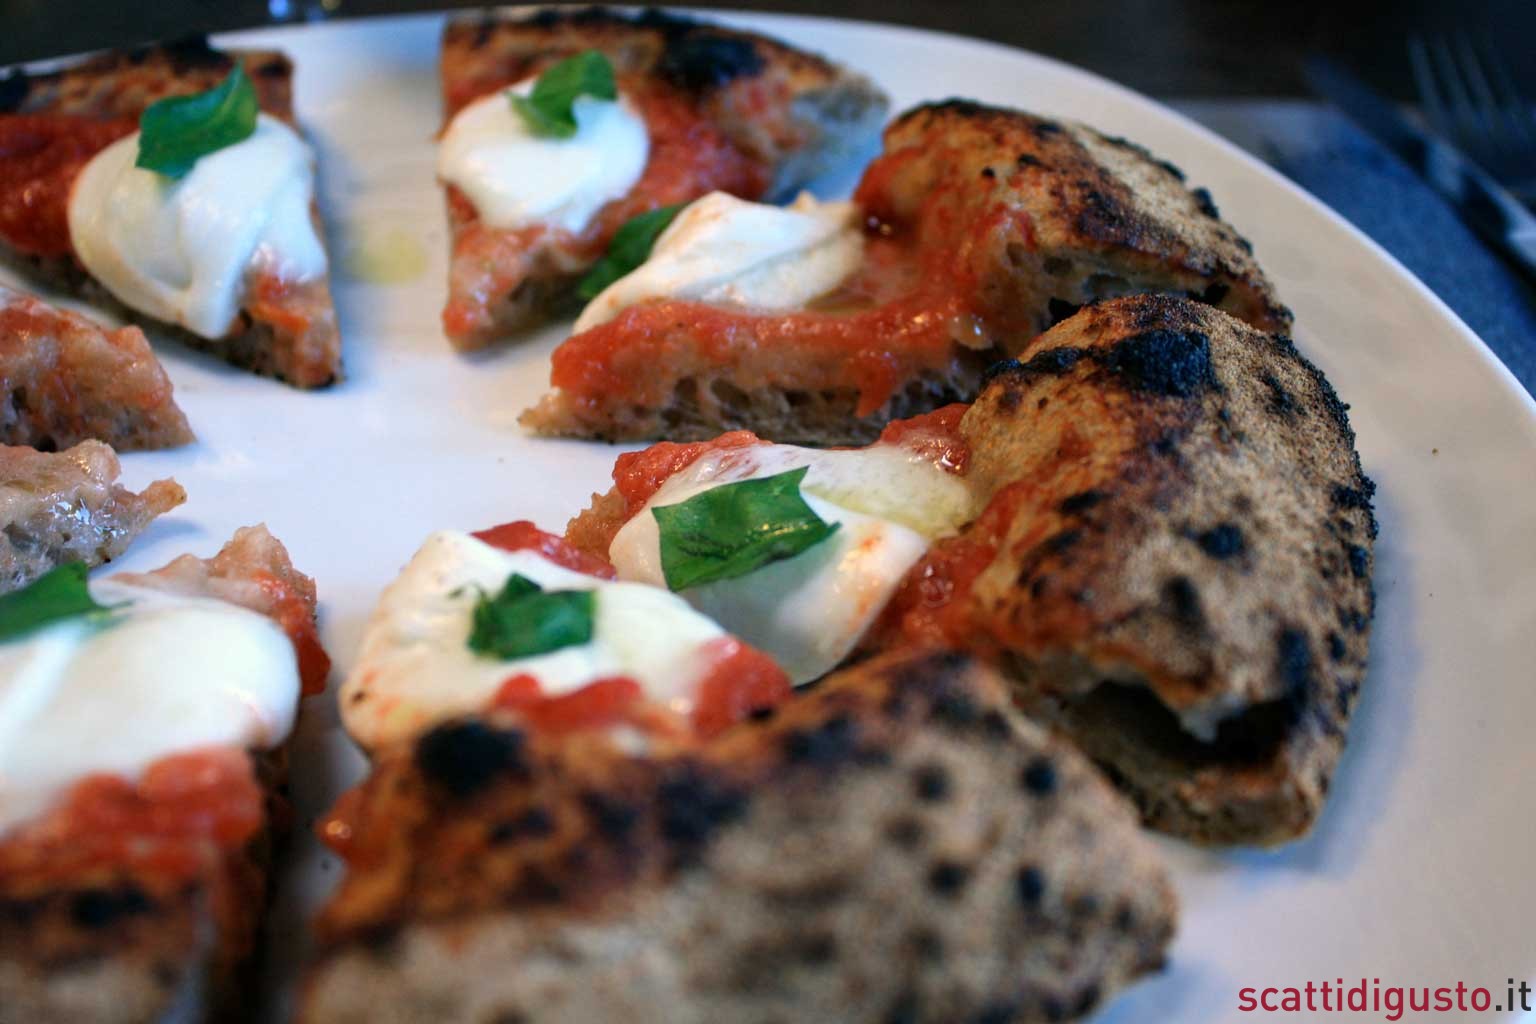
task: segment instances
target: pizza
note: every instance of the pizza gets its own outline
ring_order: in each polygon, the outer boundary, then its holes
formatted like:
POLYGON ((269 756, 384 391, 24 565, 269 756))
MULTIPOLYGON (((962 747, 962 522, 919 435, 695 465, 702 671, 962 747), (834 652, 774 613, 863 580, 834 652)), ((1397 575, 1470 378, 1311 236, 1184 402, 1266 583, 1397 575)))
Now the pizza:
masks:
POLYGON ((742 428, 782 442, 822 445, 868 444, 888 422, 975 397, 983 371, 1085 303, 1125 294, 1162 293, 1198 298, 1266 331, 1284 331, 1291 321, 1244 239, 1221 218, 1208 190, 1189 187, 1180 169, 1131 142, 1081 124, 962 100, 909 109, 885 129, 883 153, 868 166, 851 202, 775 208, 714 196, 685 208, 658 239, 646 261, 593 299, 552 357, 551 390, 521 421, 538 434, 616 440, 695 440, 742 428))
POLYGON ((457 350, 477 349, 543 320, 571 301, 575 287, 631 219, 717 190, 753 199, 789 193, 871 138, 885 115, 886 99, 868 80, 823 58, 763 36, 651 10, 632 15, 604 8, 542 9, 533 15, 453 18, 443 36, 441 74, 445 121, 439 141, 438 174, 445 187, 452 248, 443 329, 457 350), (564 81, 566 136, 550 134, 520 111, 542 96, 546 73, 564 81), (606 87, 571 100, 582 68, 602 79, 606 87))
POLYGON ((105 442, 118 451, 170 448, 190 443, 195 439, 184 415, 174 401, 172 385, 142 332, 134 326, 110 331, 80 315, 52 306, 36 298, 0 285, 0 444, 23 445, 50 451, 69 448, 89 438, 105 442))
POLYGON ((10 73, 0 89, 0 255, 29 273, 92 299, 240 367, 307 389, 327 385, 340 376, 340 341, 329 287, 327 257, 314 196, 314 153, 298 129, 291 103, 292 64, 282 54, 268 51, 225 53, 195 39, 126 52, 107 53, 47 74, 10 73))
POLYGON ((118 556, 155 518, 186 501, 185 490, 172 479, 158 480, 137 494, 116 483, 121 467, 113 450, 101 441, 86 440, 62 452, 42 452, 30 447, 0 445, 0 594, 23 587, 62 564, 76 562, 94 566, 118 556))
MULTIPOLYGON (((1264 333, 1202 302, 1163 296, 1138 296, 1095 303, 1065 320, 990 373, 977 401, 889 425, 880 441, 864 449, 820 450, 767 442, 745 431, 691 444, 665 443, 618 458, 612 489, 570 523, 566 536, 578 549, 610 561, 619 576, 671 589, 786 665, 796 683, 808 682, 849 659, 909 646, 970 651, 1003 668, 1025 710, 1071 736, 1136 800, 1150 826, 1206 843, 1278 843, 1305 833, 1323 805, 1365 669, 1372 611, 1373 486, 1362 473, 1344 408, 1320 373, 1281 335, 1264 333), (813 514, 835 532, 800 550, 744 573, 700 583, 676 577, 667 564, 694 542, 695 514, 736 505, 724 492, 788 475, 813 514)), ((785 528, 782 517, 757 528, 785 528)))
POLYGON ((339 700, 343 725, 358 745, 371 752, 409 741, 441 722, 467 715, 508 709, 552 732, 580 731, 601 726, 623 727, 639 742, 671 745, 713 735, 788 696, 791 684, 783 669, 766 655, 732 636, 676 595, 638 583, 616 581, 611 566, 524 520, 478 532, 440 531, 429 537, 382 596, 363 633, 355 666, 341 686, 339 700), (538 627, 541 614, 553 617, 542 633, 538 627))
POLYGON ((0 872, 0 1021, 226 1020, 250 1005, 246 974, 265 903, 272 843, 286 824, 284 747, 302 694, 318 692, 329 666, 314 634, 314 584, 291 566, 284 548, 262 526, 240 530, 211 560, 184 555, 157 572, 86 581, 78 565, 65 566, 0 605, 5 669, 0 680, 0 872))
POLYGON ((298 1019, 305 1022, 543 1021, 924 1020, 1056 1021, 1077 1018, 1163 960, 1177 909, 1166 875, 1128 805, 1072 747, 1013 712, 999 677, 963 656, 904 651, 831 676, 810 692, 698 745, 641 750, 605 729, 552 733, 509 710, 452 719, 378 754, 370 778, 345 798, 324 827, 348 871, 318 923, 321 953, 305 981, 298 1019))

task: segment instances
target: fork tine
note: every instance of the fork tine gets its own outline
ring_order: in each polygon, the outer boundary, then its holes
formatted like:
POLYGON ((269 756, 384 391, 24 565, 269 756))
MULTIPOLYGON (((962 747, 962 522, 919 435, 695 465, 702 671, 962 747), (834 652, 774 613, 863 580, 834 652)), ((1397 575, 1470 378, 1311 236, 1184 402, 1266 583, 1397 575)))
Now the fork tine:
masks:
POLYGON ((1429 120, 1436 131, 1446 137, 1454 136, 1454 128, 1446 102, 1437 82, 1423 38, 1416 34, 1408 39, 1409 56, 1417 89, 1429 120))
MULTIPOLYGON (((1485 69, 1494 108, 1498 110, 1510 136, 1513 149, 1521 161, 1536 162, 1536 125, 1529 106, 1513 80, 1504 61, 1489 40, 1483 38, 1481 48, 1482 54, 1481 67, 1485 69)), ((1536 168, 1525 168, 1535 174, 1536 168)))
POLYGON ((1442 38, 1437 37, 1430 42, 1430 55, 1433 66, 1437 69, 1447 95, 1455 126, 1458 145, 1475 158, 1485 156, 1484 145, 1486 134, 1469 95, 1450 45, 1442 38))

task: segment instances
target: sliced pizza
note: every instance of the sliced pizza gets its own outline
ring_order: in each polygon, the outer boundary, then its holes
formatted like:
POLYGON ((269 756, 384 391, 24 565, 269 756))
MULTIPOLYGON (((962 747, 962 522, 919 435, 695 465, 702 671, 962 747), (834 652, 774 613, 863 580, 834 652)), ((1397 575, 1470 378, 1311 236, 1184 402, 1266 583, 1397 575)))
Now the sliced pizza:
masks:
POLYGON ((119 556, 154 518, 185 502, 185 490, 173 480, 159 480, 137 494, 115 483, 121 467, 111 447, 91 439, 62 452, 42 452, 30 447, 0 446, 0 593, 23 587, 67 561, 94 566, 119 556))
POLYGON ((89 319, 0 285, 0 444, 28 446, 47 451, 63 450, 91 438, 123 451, 168 448, 190 443, 195 439, 184 415, 175 402, 171 383, 139 328, 105 329, 89 319))
POLYGON ((800 202, 782 209, 715 194, 688 206, 655 240, 648 259, 596 295, 552 358, 551 390, 521 421, 541 434, 614 440, 707 438, 726 430, 748 429, 777 441, 820 445, 869 443, 888 421, 975 397, 983 371, 1086 302, 1137 292, 1198 297, 1265 330, 1285 330, 1291 320, 1243 240, 1219 215, 1207 190, 1188 187, 1180 170, 1130 142, 1081 124, 968 102, 954 101, 913 108, 886 128, 884 153, 868 167, 851 203, 800 202))
POLYGON ((781 702, 791 690, 787 676, 770 658, 738 640, 673 593, 634 582, 617 582, 607 560, 582 553, 565 541, 522 520, 475 534, 444 530, 430 536, 382 596, 364 632, 358 659, 340 691, 341 718, 350 736, 370 752, 407 742, 443 721, 468 714, 509 711, 530 727, 559 734, 601 728, 622 728, 638 742, 663 745, 687 744, 716 734, 754 712, 781 702))
POLYGON ((1129 806, 1071 746, 1013 712, 1000 678, 962 655, 906 653, 866 663, 699 747, 645 754, 602 732, 554 737, 504 713, 450 720, 379 757, 371 777, 345 798, 326 828, 348 871, 320 920, 321 955, 306 980, 298 1018, 307 1024, 625 1021, 688 1024, 722 1021, 1068 1021, 1085 1015, 1127 983, 1162 964, 1177 912, 1169 881, 1129 806))
POLYGON ((872 138, 884 117, 887 99, 866 78, 814 55, 761 35, 654 11, 632 14, 601 8, 546 8, 529 16, 490 15, 449 21, 443 40, 441 75, 446 118, 439 145, 438 174, 446 193, 453 248, 443 328, 458 349, 476 349, 543 319, 573 298, 573 291, 628 221, 718 190, 752 199, 787 194, 872 138))
POLYGON ((241 367, 305 388, 327 385, 340 376, 340 342, 328 281, 328 262, 315 201, 315 159, 292 114, 290 61, 276 51, 220 52, 200 39, 95 57, 59 71, 37 74, 14 72, 0 83, 0 255, 54 283, 93 298, 241 367))
POLYGON ((1323 805, 1366 666, 1375 521, 1345 411, 1322 375, 1281 335, 1264 333, 1202 302, 1140 295, 1088 306, 991 373, 977 402, 891 425, 882 441, 865 449, 824 451, 762 442, 746 432, 694 444, 663 443, 619 458, 613 488, 571 523, 567 536, 578 548, 611 561, 620 576, 668 587, 780 661, 798 684, 849 658, 908 645, 968 650, 1002 666, 1027 710, 1073 736, 1135 798, 1151 826, 1205 843, 1278 843, 1306 832, 1323 805), (756 562, 741 557, 765 536, 803 538, 756 562), (746 488, 778 488, 803 500, 753 503, 746 488), (863 517, 874 517, 888 541, 865 541, 863 517), (700 560, 715 566, 714 579, 696 575, 700 560))
POLYGON ((314 635, 314 584, 293 568, 283 547, 261 527, 243 529, 211 560, 184 556, 157 572, 86 581, 82 566, 68 565, 0 601, 0 1022, 89 1021, 98 1024, 232 1020, 249 1012, 250 996, 241 986, 265 904, 270 846, 285 822, 283 749, 302 693, 318 692, 328 667, 314 635))

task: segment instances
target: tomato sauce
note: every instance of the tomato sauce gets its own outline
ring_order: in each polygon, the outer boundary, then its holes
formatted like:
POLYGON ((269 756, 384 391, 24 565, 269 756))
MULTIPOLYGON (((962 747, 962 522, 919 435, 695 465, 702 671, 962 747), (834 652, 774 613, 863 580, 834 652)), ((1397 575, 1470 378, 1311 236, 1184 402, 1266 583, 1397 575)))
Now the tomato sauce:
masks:
POLYGON ((699 685, 691 720, 695 733, 705 740, 714 737, 757 711, 774 707, 787 699, 792 691, 790 680, 782 668, 767 655, 733 637, 721 637, 709 643, 713 665, 699 685))
POLYGON ((238 851, 257 834, 264 820, 265 796, 245 752, 219 748, 171 755, 152 763, 137 781, 111 775, 94 775, 77 782, 53 810, 0 842, 0 879, 25 880, 30 884, 67 883, 95 870, 120 869, 174 882, 193 880, 216 866, 224 855, 238 851))
POLYGON ((551 382, 578 404, 598 412, 618 394, 639 405, 660 406, 670 399, 678 380, 727 371, 733 384, 748 392, 759 389, 855 392, 857 417, 874 415, 913 379, 956 373, 967 349, 986 350, 997 346, 996 332, 986 316, 981 274, 999 234, 1016 231, 1018 214, 1001 206, 979 215, 969 211, 956 186, 936 188, 903 217, 892 197, 895 180, 918 152, 910 148, 881 157, 869 166, 855 199, 869 214, 862 265, 849 280, 802 311, 766 315, 690 302, 664 300, 632 306, 613 319, 567 340, 554 352, 551 382))
POLYGON ((303 695, 311 696, 322 692, 332 664, 320 641, 310 603, 304 597, 278 576, 265 572, 254 572, 251 578, 273 603, 268 613, 287 633, 295 649, 303 695))
POLYGON ((960 430, 961 419, 970 407, 968 403, 954 403, 930 412, 901 420, 892 421, 882 430, 879 443, 898 445, 913 451, 934 463, 938 468, 963 476, 969 464, 969 447, 960 430))
POLYGON ((732 431, 706 442, 660 442, 639 451, 621 454, 617 459, 612 474, 617 492, 626 500, 630 516, 637 513, 668 479, 709 452, 728 450, 766 443, 749 431, 732 431))
POLYGON ((137 129, 136 118, 99 119, 61 114, 0 114, 0 237, 25 254, 43 257, 67 256, 73 252, 68 225, 68 201, 75 178, 87 162, 108 145, 137 129))
POLYGON ((577 548, 564 538, 541 530, 529 520, 518 520, 471 534, 476 538, 492 546, 511 552, 526 550, 532 551, 557 564, 577 572, 610 580, 616 578, 616 571, 606 560, 577 548))

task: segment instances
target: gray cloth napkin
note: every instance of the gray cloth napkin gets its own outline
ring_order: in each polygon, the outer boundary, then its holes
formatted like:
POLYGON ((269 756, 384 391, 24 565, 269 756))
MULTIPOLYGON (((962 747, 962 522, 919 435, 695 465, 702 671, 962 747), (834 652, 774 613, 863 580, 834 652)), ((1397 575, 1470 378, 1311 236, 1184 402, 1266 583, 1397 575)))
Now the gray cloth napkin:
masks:
POLYGON ((1459 315, 1485 341, 1528 390, 1536 395, 1536 289, 1462 223, 1453 208, 1394 156, 1341 117, 1318 118, 1319 131, 1309 139, 1267 139, 1263 154, 1282 172, 1347 218, 1400 260, 1459 315))

